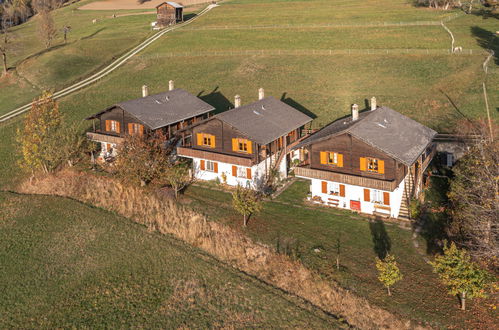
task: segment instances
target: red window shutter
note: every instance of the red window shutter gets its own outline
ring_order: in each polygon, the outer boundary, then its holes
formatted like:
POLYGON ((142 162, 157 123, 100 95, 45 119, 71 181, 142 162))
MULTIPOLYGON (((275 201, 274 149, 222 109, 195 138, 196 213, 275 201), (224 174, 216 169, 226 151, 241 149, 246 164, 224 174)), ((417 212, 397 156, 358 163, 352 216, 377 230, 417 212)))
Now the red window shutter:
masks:
POLYGON ((340 183, 339 189, 340 187, 340 197, 345 197, 345 185, 341 184, 340 183))
POLYGON ((328 194, 326 193, 328 193, 327 188, 327 183, 326 181, 322 181, 322 193, 328 194))
POLYGON ((248 168, 246 169, 247 179, 251 179, 252 177, 251 168, 248 168))
POLYGON ((370 190, 368 189, 364 189, 364 201, 369 202, 370 202, 370 190))
POLYGON ((200 162, 200 166, 201 170, 205 170, 205 160, 201 160, 200 162))
POLYGON ((390 196, 389 192, 383 192, 383 204, 386 205, 390 205, 390 196))
POLYGON ((218 163, 216 162, 214 162, 214 172, 217 173, 218 173, 218 163))
POLYGON ((232 168, 232 176, 237 177, 237 166, 233 165, 232 168))

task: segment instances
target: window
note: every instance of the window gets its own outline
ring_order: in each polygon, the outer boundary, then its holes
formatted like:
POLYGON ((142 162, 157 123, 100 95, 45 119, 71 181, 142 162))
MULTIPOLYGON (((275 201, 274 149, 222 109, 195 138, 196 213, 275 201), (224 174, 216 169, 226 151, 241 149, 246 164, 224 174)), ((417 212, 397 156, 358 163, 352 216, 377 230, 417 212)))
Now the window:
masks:
POLYGON ((246 178, 246 169, 242 167, 238 167, 237 170, 237 177, 242 178, 246 178))
POLYGON ((367 170, 373 172, 378 172, 379 168, 378 163, 378 159, 372 158, 367 158, 367 170))
POLYGON ((341 167, 343 167, 343 155, 339 153, 336 152, 322 151, 320 153, 320 162, 321 164, 330 165, 341 167))
POLYGON ((321 185, 321 189, 322 193, 331 195, 336 196, 345 197, 345 185, 333 182, 322 181, 321 185))
POLYGON ((144 129, 143 125, 136 123, 129 123, 128 126, 128 132, 130 135, 134 135, 138 134, 139 135, 143 135, 144 129))
POLYGON ((201 133, 197 133, 197 143, 199 146, 203 146, 213 148, 215 148, 216 142, 215 136, 211 134, 201 133))
POLYGON ((251 168, 240 167, 238 166, 233 165, 232 168, 232 176, 240 178, 251 179, 252 177, 252 175, 251 168))
POLYGON ((252 153, 252 143, 250 140, 238 138, 233 138, 232 141, 232 150, 237 152, 246 153, 252 153))
POLYGON ((106 131, 111 132, 120 133, 120 124, 118 121, 112 120, 107 120, 105 121, 106 131))
POLYGON ((376 173, 383 174, 385 173, 384 162, 383 160, 380 160, 376 158, 368 157, 361 157, 360 160, 360 170, 363 171, 371 172, 376 173))
POLYGON ((206 167, 205 169, 206 171, 215 172, 215 163, 211 161, 206 161, 206 167))
POLYGON ((371 193, 371 202, 376 203, 383 203, 383 192, 378 190, 372 190, 371 193))
POLYGON ((339 195, 340 191, 340 185, 337 183, 330 183, 329 186, 329 194, 334 195, 339 195))

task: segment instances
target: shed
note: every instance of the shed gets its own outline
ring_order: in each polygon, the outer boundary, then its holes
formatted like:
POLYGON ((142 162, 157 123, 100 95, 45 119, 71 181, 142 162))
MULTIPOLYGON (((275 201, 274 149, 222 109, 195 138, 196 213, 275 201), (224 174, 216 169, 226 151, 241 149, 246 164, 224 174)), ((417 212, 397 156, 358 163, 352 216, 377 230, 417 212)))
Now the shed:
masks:
POLYGON ((156 6, 157 12, 157 25, 163 27, 178 23, 183 21, 183 6, 175 2, 169 2, 164 2, 156 6))

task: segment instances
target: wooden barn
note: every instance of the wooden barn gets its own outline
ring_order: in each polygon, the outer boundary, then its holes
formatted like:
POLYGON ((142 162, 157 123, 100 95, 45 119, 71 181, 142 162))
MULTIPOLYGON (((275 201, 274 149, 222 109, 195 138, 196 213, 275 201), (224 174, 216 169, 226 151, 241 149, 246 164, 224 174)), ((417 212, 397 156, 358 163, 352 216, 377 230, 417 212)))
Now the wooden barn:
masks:
POLYGON ((156 7, 157 11, 157 26, 163 27, 178 23, 183 21, 183 6, 175 2, 163 2, 156 7))

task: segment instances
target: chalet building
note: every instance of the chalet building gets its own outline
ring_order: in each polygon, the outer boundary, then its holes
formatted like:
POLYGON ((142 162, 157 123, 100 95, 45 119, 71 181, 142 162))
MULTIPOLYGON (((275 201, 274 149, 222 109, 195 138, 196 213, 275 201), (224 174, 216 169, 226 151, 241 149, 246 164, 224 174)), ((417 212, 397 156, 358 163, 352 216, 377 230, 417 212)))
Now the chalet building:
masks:
POLYGON ((293 149, 300 150, 301 165, 295 168, 295 176, 310 179, 311 200, 324 205, 353 210, 364 213, 396 218, 409 218, 407 207, 410 198, 420 192, 422 185, 423 173, 434 155, 435 147, 432 140, 436 132, 387 107, 377 107, 373 97, 370 110, 359 113, 357 104, 352 106, 352 115, 347 118, 335 121, 305 139, 293 149))
POLYGON ((175 2, 164 2, 156 6, 157 14, 157 27, 164 27, 181 22, 183 22, 183 6, 175 2))
POLYGON ((116 156, 116 148, 127 135, 148 135, 160 129, 169 141, 180 137, 183 143, 190 143, 190 137, 184 130, 189 126, 208 118, 212 115, 215 108, 193 95, 182 89, 174 88, 174 83, 170 80, 168 92, 148 96, 148 86, 142 86, 143 97, 141 98, 118 103, 86 119, 94 120, 93 131, 86 134, 88 138, 101 144, 100 160, 116 156))
POLYGON ((192 145, 177 148, 177 155, 193 159, 193 175, 197 178, 203 180, 216 180, 234 186, 240 185, 255 189, 260 189, 264 187, 271 173, 278 173, 280 177, 287 177, 287 165, 286 156, 291 147, 299 141, 303 126, 311 121, 310 117, 283 102, 272 97, 264 97, 264 90, 260 88, 258 101, 241 107, 240 97, 236 95, 235 108, 212 117, 192 127, 192 145))

